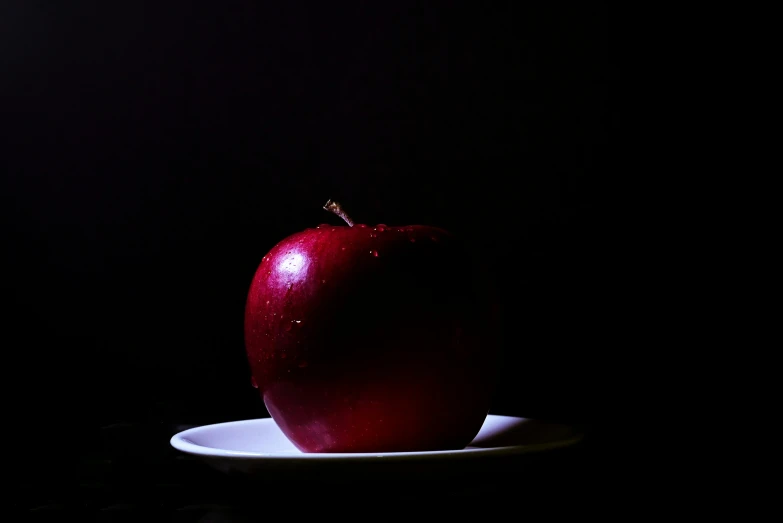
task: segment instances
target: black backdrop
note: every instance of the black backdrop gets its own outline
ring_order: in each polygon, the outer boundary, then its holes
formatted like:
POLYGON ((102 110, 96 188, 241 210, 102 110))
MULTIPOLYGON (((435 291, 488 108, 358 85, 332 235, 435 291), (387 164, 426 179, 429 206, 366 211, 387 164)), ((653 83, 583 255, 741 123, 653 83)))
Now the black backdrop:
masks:
POLYGON ((249 380, 242 338, 242 316, 247 288, 259 260, 276 241, 300 229, 336 219, 320 207, 329 197, 343 202, 357 222, 440 225, 467 237, 487 259, 501 288, 505 315, 506 362, 493 412, 594 425, 600 417, 602 390, 613 371, 607 367, 613 318, 609 290, 616 263, 610 253, 612 221, 606 219, 608 154, 608 15, 602 3, 448 2, 270 2, 255 0, 216 2, 79 2, 5 2, 0 9, 1 204, 3 232, 3 293, 10 304, 4 318, 5 371, 12 386, 10 418, 25 421, 22 442, 38 450, 51 444, 50 426, 61 426, 59 447, 75 442, 89 448, 96 430, 124 425, 177 427, 267 415, 249 380))

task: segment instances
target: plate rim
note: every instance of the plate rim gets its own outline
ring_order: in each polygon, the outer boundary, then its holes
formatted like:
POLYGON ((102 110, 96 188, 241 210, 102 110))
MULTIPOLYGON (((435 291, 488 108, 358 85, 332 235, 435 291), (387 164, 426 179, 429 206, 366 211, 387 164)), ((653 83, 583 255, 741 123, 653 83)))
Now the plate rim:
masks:
MULTIPOLYGON (((310 462, 321 461, 385 461, 434 459, 465 459, 539 452, 571 446, 581 441, 584 436, 583 432, 570 425, 564 425, 575 429, 575 433, 569 437, 548 442, 494 447, 468 447, 457 450, 367 453, 271 453, 240 451, 208 447, 194 443, 187 438, 194 434, 211 428, 245 424, 254 422, 277 424, 272 417, 261 417, 208 424, 189 428, 174 434, 169 441, 172 447, 184 453, 204 458, 237 460, 268 461, 306 461, 310 462)), ((536 421, 532 418, 495 414, 488 414, 486 417, 536 421)))

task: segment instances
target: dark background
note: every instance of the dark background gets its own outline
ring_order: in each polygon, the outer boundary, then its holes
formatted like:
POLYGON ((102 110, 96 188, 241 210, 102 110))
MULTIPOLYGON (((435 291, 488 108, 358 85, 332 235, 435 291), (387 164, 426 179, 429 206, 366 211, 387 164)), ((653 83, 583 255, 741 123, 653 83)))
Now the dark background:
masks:
POLYGON ((573 5, 515 2, 271 2, 256 0, 213 2, 79 2, 4 2, 0 8, 0 191, 3 240, 4 350, 11 418, 25 429, 19 436, 21 508, 109 507, 168 499, 159 484, 182 485, 168 449, 168 437, 184 427, 267 415, 251 384, 244 354, 242 324, 245 295, 258 262, 279 239, 309 226, 340 221, 320 208, 329 197, 340 201, 359 223, 436 224, 466 237, 489 262, 504 305, 506 359, 493 412, 583 425, 598 434, 606 410, 602 398, 612 379, 613 278, 619 264, 612 252, 614 223, 608 213, 608 13, 600 1, 573 5), (146 476, 152 484, 143 496, 127 479, 146 476), (170 479, 154 479, 163 466, 170 479))

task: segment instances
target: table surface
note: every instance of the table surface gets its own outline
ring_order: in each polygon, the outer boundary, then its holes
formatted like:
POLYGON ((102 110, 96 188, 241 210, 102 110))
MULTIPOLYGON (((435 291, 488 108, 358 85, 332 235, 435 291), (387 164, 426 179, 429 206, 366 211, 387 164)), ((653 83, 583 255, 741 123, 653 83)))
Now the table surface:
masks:
POLYGON ((30 460, 18 455, 11 460, 19 465, 13 487, 16 491, 7 510, 15 512, 15 521, 100 521, 242 522, 268 520, 270 513, 288 512, 297 516, 340 515, 341 519, 372 520, 371 514, 378 516, 408 515, 428 510, 440 515, 462 516, 471 511, 487 515, 539 509, 557 513, 568 511, 578 515, 591 516, 590 508, 600 499, 599 483, 602 479, 597 448, 589 429, 583 441, 571 447, 533 456, 495 476, 449 482, 412 479, 369 482, 306 477, 292 481, 279 481, 275 478, 251 483, 245 478, 233 478, 213 469, 197 458, 178 451, 169 444, 171 435, 199 424, 177 423, 120 422, 98 427, 81 427, 70 441, 80 441, 73 448, 38 452, 30 460))

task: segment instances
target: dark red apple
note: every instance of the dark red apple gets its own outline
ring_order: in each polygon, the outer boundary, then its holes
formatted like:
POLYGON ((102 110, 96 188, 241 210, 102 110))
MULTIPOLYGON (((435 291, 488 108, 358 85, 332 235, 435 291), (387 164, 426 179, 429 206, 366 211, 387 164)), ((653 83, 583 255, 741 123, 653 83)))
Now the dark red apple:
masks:
POLYGON ((348 225, 325 225, 295 233, 276 244, 262 260, 250 285, 245 312, 245 342, 252 375, 269 413, 292 443, 303 452, 391 452, 463 449, 475 437, 486 418, 494 391, 499 350, 498 325, 493 301, 484 295, 470 247, 444 229, 426 225, 392 226, 355 225, 336 203, 328 202, 325 208, 344 218, 348 225))

